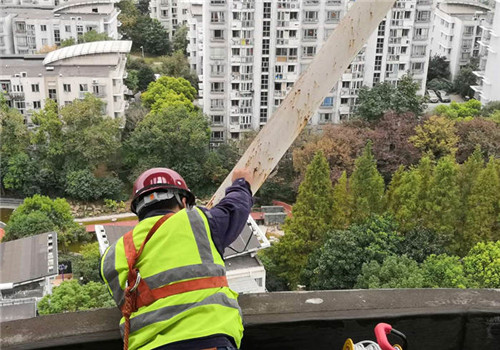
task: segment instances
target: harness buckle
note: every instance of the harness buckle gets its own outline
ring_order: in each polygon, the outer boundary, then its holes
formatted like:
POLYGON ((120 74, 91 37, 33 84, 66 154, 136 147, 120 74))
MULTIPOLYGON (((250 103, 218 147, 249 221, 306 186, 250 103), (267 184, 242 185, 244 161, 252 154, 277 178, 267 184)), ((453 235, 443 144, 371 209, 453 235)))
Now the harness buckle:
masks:
MULTIPOLYGON (((139 271, 137 271, 137 273, 136 280, 134 286, 128 291, 131 292, 132 292, 136 290, 139 285, 139 284, 141 280, 141 276, 139 271)), ((128 279, 126 282, 126 288, 128 288, 128 279)))

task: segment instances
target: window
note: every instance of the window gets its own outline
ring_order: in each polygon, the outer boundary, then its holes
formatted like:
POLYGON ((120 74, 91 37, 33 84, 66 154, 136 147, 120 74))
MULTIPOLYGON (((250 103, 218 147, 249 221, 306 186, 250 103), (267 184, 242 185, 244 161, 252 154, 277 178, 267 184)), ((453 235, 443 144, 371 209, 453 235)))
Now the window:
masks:
POLYGON ((424 68, 424 62, 414 62, 412 63, 411 64, 411 71, 414 72, 423 72, 424 68))
POLYGON ((322 105, 322 106, 326 106, 329 107, 333 106, 333 97, 326 97, 323 102, 322 105))
POLYGON ((307 22, 317 22, 318 20, 318 11, 307 11, 305 12, 304 21, 307 22))
POLYGON ((294 72, 295 72, 295 66, 293 65, 288 65, 287 70, 289 73, 294 72))
POLYGON ((70 25, 66 25, 65 27, 65 31, 69 33, 70 31, 71 33, 71 26, 70 25))
POLYGON ((426 55, 426 45, 414 45, 412 48, 412 55, 416 57, 422 57, 426 55))
POLYGON ((41 91, 39 89, 39 84, 31 84, 32 92, 37 92, 41 91))
POLYGON ((211 118, 211 123, 214 125, 222 125, 224 120, 224 116, 222 115, 212 115, 211 118))
POLYGON ((428 22, 430 21, 431 13, 430 11, 417 11, 416 21, 419 22, 428 22))
POLYGON ((88 84, 79 84, 79 91, 82 92, 88 92, 88 84))
POLYGON ((40 28, 42 32, 48 31, 47 30, 47 26, 45 25, 41 25, 40 28))
POLYGON ((429 30, 428 28, 415 28, 414 33, 414 39, 427 39, 429 30))
POLYGON ((224 108, 224 99, 211 99, 211 109, 214 110, 220 110, 224 108))
POLYGON ((215 65, 211 65, 211 75, 214 76, 221 76, 223 75, 225 70, 225 66, 222 64, 213 64, 215 65))
POLYGON ((381 54, 383 52, 384 42, 384 38, 377 38, 376 51, 377 54, 381 54))
POLYGON ((382 56, 377 56, 375 57, 375 61, 374 70, 376 71, 380 71, 381 69, 382 56))
POLYGON ((295 30, 290 30, 289 33, 289 38, 296 38, 297 34, 297 31, 295 30))
POLYGON ((97 85, 93 85, 92 87, 93 89, 93 93, 97 96, 103 96, 104 94, 104 87, 102 86, 97 85))
POLYGON ((212 11, 211 14, 211 23, 224 23, 225 13, 221 11, 212 11))
POLYGON ((218 29, 216 30, 212 30, 212 39, 215 40, 223 40, 224 38, 224 30, 218 29))
POLYGON ((33 104, 33 108, 36 109, 41 109, 41 101, 34 101, 33 104))
POLYGON ((342 88, 350 88, 350 81, 342 81, 342 88))
POLYGON ((220 82, 212 82, 211 85, 211 92, 214 93, 223 93, 224 91, 224 83, 220 82))
POLYGON ((333 114, 331 113, 320 113, 320 123, 326 123, 331 122, 333 118, 333 114))
POLYGON ((224 137, 224 132, 222 131, 213 131, 211 134, 211 140, 216 141, 223 141, 224 137))
POLYGON ((56 89, 48 89, 49 97, 51 99, 52 99, 57 102, 57 93, 56 89))
POLYGON ((326 21, 329 22, 338 22, 340 18, 340 11, 327 11, 326 14, 326 21))
POLYGON ((83 35, 84 29, 83 31, 83 27, 82 25, 78 25, 76 26, 77 34, 78 36, 83 35))
POLYGON ((410 19, 411 17, 411 11, 405 11, 404 16, 405 19, 410 19))
POLYGON ((317 29, 304 29, 303 36, 304 40, 312 40, 317 39, 317 29))
POLYGON ((54 29, 54 40, 57 45, 60 44, 61 39, 60 36, 60 30, 58 29, 54 29))
POLYGON ((71 84, 63 84, 63 91, 66 92, 71 92, 71 84))
POLYGON ((302 49, 302 56, 305 57, 313 57, 315 55, 316 51, 316 47, 314 46, 304 46, 302 49))

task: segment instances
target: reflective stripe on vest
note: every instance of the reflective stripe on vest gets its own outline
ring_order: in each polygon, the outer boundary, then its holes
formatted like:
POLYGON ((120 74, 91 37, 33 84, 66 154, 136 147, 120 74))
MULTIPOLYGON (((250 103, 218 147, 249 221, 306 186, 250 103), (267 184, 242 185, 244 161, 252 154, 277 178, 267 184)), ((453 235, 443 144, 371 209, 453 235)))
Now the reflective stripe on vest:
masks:
POLYGON ((121 288, 119 280, 118 272, 115 268, 115 257, 116 245, 112 244, 107 250, 104 254, 101 265, 101 274, 108 286, 111 291, 112 296, 118 306, 122 306, 124 302, 124 290, 121 288))
MULTIPOLYGON (((228 298, 224 293, 217 293, 206 298, 200 302, 196 303, 183 304, 164 307, 150 312, 138 315, 130 320, 131 324, 130 333, 134 333, 142 328, 160 321, 165 321, 190 309, 201 306, 214 304, 237 309, 241 316, 241 310, 236 300, 228 298)), ((124 323, 120 325, 120 330, 123 336, 124 323)))

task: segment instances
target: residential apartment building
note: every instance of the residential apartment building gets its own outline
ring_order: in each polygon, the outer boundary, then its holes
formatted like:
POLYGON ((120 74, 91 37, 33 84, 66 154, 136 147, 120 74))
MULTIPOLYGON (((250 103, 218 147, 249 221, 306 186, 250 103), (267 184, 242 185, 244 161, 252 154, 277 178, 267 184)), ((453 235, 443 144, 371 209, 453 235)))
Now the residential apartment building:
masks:
POLYGON ((149 6, 150 12, 150 17, 158 20, 167 31, 170 40, 175 33, 176 29, 183 25, 187 25, 189 14, 189 9, 192 3, 194 4, 203 2, 203 0, 150 0, 149 6))
MULTIPOLYGON (((478 85, 472 87, 475 92, 475 98, 479 100, 484 104, 493 101, 500 101, 500 15, 500 11, 496 10, 494 14, 492 11, 482 23, 483 35, 479 42, 480 48, 480 57, 479 70, 475 73, 478 77, 478 85)), ((500 9, 500 1, 496 0, 496 7, 500 9)))
POLYGON ((450 64, 451 77, 453 80, 461 68, 470 63, 471 58, 479 58, 480 46, 479 42, 482 36, 482 23, 486 20, 488 13, 492 10, 488 5, 477 2, 450 2, 437 3, 433 19, 431 45, 431 55, 437 55, 446 57, 450 64))
POLYGON ((118 32, 119 23, 118 18, 119 10, 114 6, 119 0, 88 0, 56 1, 34 0, 30 2, 21 0, 11 0, 14 4, 4 0, 0 5, 2 13, 0 20, 0 54, 35 54, 55 45, 59 46, 63 40, 71 38, 77 40, 79 36, 91 30, 101 33, 106 33, 112 39, 118 39, 122 36, 118 32))
POLYGON ((44 55, 36 55, 26 56, 16 55, 0 56, 0 86, 9 106, 18 109, 26 118, 26 123, 30 124, 30 117, 33 112, 44 107, 46 99, 53 99, 61 106, 71 103, 74 99, 82 99, 90 92, 104 101, 103 114, 116 118, 122 117, 128 104, 124 100, 124 94, 126 87, 122 82, 126 75, 125 68, 127 55, 131 50, 132 41, 102 41, 75 45, 56 50, 44 55))
MULTIPOLYGON (((299 76, 308 66, 325 41, 336 27, 352 3, 348 0, 262 0, 211 0, 203 2, 201 19, 190 21, 190 37, 189 53, 192 66, 199 73, 203 109, 211 121, 213 145, 231 139, 238 139, 243 132, 258 129, 265 124, 281 103, 299 76)), ((431 0, 411 0, 397 2, 346 71, 340 82, 333 87, 321 106, 311 119, 310 125, 337 123, 352 116, 356 109, 358 90, 364 85, 370 87, 379 82, 386 81, 396 84, 398 79, 409 72, 420 85, 420 93, 424 92, 429 53, 429 45, 431 18, 431 0)), ((189 11, 200 11, 198 5, 189 7, 189 11)))

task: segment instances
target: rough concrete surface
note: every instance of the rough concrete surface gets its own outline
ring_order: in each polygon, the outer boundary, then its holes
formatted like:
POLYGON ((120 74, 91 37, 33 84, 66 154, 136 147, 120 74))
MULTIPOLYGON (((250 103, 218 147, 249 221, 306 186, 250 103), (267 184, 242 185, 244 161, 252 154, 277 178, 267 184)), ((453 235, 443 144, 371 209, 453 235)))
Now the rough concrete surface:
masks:
MULTIPOLYGON (((463 349, 500 350, 500 290, 418 289, 398 289, 394 290, 355 290, 265 293, 241 295, 240 300, 246 329, 242 349, 336 349, 340 349, 348 336, 356 340, 373 339, 373 327, 379 322, 387 322, 407 334, 413 349, 463 349)), ((120 349, 121 343, 118 325, 120 314, 117 309, 101 309, 89 311, 42 316, 25 320, 0 323, 0 349, 31 349, 51 347, 57 349, 120 349)))

